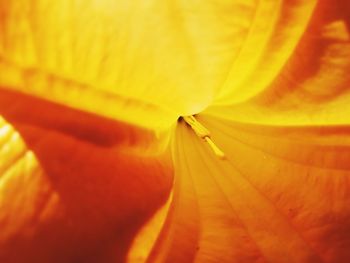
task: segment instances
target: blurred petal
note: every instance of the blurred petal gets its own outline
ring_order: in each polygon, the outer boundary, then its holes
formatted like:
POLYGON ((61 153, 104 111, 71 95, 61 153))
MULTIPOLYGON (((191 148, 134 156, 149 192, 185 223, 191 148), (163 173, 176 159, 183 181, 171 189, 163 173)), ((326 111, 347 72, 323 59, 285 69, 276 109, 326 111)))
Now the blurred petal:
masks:
POLYGON ((138 233, 135 237, 130 248, 128 252, 127 262, 132 263, 145 262, 149 255, 159 235, 161 230, 164 225, 165 219, 169 211, 169 207, 172 200, 172 194, 170 194, 168 200, 152 217, 146 224, 144 224, 138 233))
MULTIPOLYGON (((2 0, 0 4, 2 15, 0 22, 0 58, 2 74, 0 82, 3 86, 77 108, 97 113, 146 127, 161 127, 168 126, 175 121, 179 115, 186 115, 198 112, 209 105, 222 85, 234 59, 239 53, 250 31, 254 19, 254 32, 260 30, 259 22, 272 10, 279 10, 279 1, 265 1, 260 4, 256 0, 242 1, 208 1, 201 3, 197 1, 171 1, 141 0, 133 1, 93 0, 85 1, 21 0, 13 2, 2 0), (233 17, 232 10, 238 10, 233 17), (256 12, 260 16, 255 19, 256 12)), ((269 21, 266 26, 270 28, 274 22, 269 21)))
POLYGON ((7 118, 20 133, 23 140, 16 131, 3 120, 1 125, 0 206, 0 225, 2 230, 0 236, 0 262, 78 262, 113 262, 124 258, 136 232, 145 222, 167 199, 172 183, 171 164, 162 144, 162 138, 157 140, 153 132, 134 127, 39 100, 9 92, 1 92, 0 101, 0 113, 7 118), (23 139, 31 150, 29 151, 23 139))

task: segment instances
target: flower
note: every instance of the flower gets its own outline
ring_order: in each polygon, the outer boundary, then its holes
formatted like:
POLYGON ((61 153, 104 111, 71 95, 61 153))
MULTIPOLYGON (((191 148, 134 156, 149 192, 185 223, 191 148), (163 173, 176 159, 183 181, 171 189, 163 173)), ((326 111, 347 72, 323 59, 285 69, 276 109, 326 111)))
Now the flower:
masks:
POLYGON ((0 87, 0 143, 1 147, 0 180, 0 259, 5 262, 230 262, 323 262, 340 263, 349 261, 350 231, 349 127, 350 9, 346 0, 304 1, 155 1, 68 1, 33 0, 0 2, 0 87))

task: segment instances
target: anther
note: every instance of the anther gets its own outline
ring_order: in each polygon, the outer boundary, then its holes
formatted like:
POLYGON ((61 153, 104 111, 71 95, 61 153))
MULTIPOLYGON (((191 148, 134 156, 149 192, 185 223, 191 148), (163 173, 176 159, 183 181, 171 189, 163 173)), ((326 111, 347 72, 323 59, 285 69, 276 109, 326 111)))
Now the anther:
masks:
POLYGON ((192 115, 188 116, 183 116, 184 121, 193 129, 197 136, 206 141, 216 156, 222 159, 226 158, 225 157, 225 155, 223 151, 212 141, 210 133, 208 129, 206 128, 199 122, 198 123, 197 119, 192 115))

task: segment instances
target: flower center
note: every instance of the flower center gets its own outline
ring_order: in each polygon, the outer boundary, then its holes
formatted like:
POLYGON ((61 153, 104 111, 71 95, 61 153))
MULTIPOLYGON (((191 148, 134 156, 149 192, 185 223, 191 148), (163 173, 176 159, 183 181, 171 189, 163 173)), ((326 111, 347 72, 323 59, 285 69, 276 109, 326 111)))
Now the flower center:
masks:
POLYGON ((182 116, 182 119, 193 129, 197 136, 204 140, 209 146, 211 148, 215 155, 221 159, 225 159, 225 155, 223 151, 212 141, 211 136, 209 130, 205 127, 192 115, 188 116, 182 116))

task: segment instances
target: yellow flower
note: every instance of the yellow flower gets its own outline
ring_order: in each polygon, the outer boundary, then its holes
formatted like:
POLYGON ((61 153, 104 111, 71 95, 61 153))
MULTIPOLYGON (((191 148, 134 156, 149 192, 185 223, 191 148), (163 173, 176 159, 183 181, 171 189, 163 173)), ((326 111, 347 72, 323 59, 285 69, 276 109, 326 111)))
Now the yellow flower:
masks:
POLYGON ((282 0, 213 1, 109 0, 22 0, 10 1, 0 0, 0 195, 0 262, 227 262, 285 262, 310 263, 323 262, 338 263, 350 261, 350 161, 350 92, 350 7, 345 0, 304 1, 282 0))

